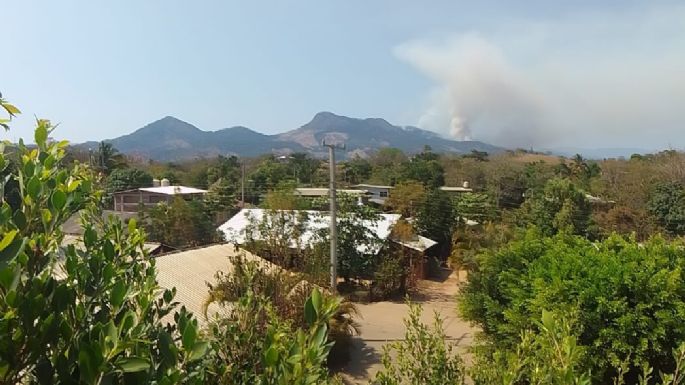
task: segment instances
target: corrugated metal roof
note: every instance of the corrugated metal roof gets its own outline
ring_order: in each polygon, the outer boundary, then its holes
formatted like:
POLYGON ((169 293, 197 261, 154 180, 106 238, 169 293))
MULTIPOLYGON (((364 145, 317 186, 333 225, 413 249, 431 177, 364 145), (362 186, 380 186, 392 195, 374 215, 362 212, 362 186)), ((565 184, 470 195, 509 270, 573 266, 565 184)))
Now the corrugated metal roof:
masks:
MULTIPOLYGON (((68 245, 73 244, 78 248, 83 245, 81 236, 74 235, 70 234, 65 234, 62 243, 63 247, 68 245)), ((156 251, 162 245, 159 243, 149 242, 145 242, 143 246, 145 250, 149 253, 156 251)))
POLYGON ((407 241, 395 240, 399 244, 408 248, 422 252, 437 244, 438 242, 425 237, 419 235, 416 240, 407 241))
MULTIPOLYGON (((295 193, 302 196, 329 196, 329 188, 296 188, 295 193)), ((363 190, 347 189, 336 189, 336 192, 351 195, 367 195, 368 191, 363 190)))
POLYGON ((364 184, 358 184, 353 186, 353 187, 360 188, 367 188, 386 189, 392 189, 395 187, 391 186, 380 185, 364 184))
MULTIPOLYGON (((81 221, 80 213, 76 213, 69 218, 62 226, 62 230, 65 234, 80 235, 84 234, 84 229, 82 228, 81 221)), ((132 218, 138 219, 138 212, 124 212, 109 210, 102 210, 102 216, 103 220, 107 220, 111 216, 117 217, 120 220, 125 224, 132 218)))
MULTIPOLYGON (((160 286, 167 289, 175 287, 177 291, 175 299, 195 314, 201 324, 206 322, 203 312, 203 305, 207 299, 209 291, 208 283, 216 283, 215 274, 220 271, 229 274, 234 270, 230 258, 241 255, 247 260, 254 261, 269 269, 278 269, 278 267, 265 260, 231 244, 220 244, 168 254, 156 257, 157 280, 160 286)), ((208 309, 208 314, 210 318, 217 314, 221 314, 226 311, 219 304, 212 304, 208 309)))
MULTIPOLYGON (((241 244, 245 243, 249 226, 251 222, 261 223, 264 219, 266 213, 270 210, 258 209, 243 209, 217 229, 224 234, 226 240, 230 242, 241 244)), ((313 211, 288 211, 294 214, 295 224, 299 226, 299 219, 306 219, 305 229, 300 237, 299 242, 302 246, 310 245, 316 241, 316 232, 329 227, 330 221, 330 215, 325 212, 313 211)), ((377 222, 373 221, 363 221, 363 225, 374 232, 379 239, 383 241, 389 237, 392 227, 401 217, 399 214, 379 214, 379 219, 377 222)), ((380 245, 369 245, 359 244, 358 250, 364 253, 377 254, 380 250, 380 245)), ((252 239, 258 239, 259 235, 254 232, 250 235, 252 239)), ((297 248, 298 242, 294 239, 290 245, 297 248)), ((281 209, 276 212, 284 212, 281 209)))
POLYGON ((151 187, 141 188, 138 190, 142 191, 161 194, 168 195, 174 195, 197 194, 203 194, 209 191, 191 187, 181 186, 161 186, 159 187, 151 187))
POLYGON ((471 192, 474 191, 470 188, 460 187, 455 187, 443 186, 439 188, 439 189, 446 192, 471 192))

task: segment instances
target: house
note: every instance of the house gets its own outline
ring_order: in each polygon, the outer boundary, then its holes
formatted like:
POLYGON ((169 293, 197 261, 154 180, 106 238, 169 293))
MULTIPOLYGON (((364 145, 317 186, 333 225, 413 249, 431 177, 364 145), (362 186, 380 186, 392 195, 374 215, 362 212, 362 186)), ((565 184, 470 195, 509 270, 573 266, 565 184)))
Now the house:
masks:
POLYGON ((117 192, 113 193, 114 203, 114 211, 121 212, 135 212, 139 211, 140 207, 147 208, 152 207, 161 202, 165 202, 169 203, 176 197, 181 197, 184 199, 189 200, 202 198, 208 191, 191 187, 181 186, 174 186, 168 185, 168 181, 163 180, 160 186, 147 187, 117 192))
MULTIPOLYGON (((330 193, 328 188, 297 188, 294 190, 294 194, 304 198, 316 199, 317 198, 324 198, 328 197, 330 193)), ((361 203, 367 203, 369 196, 369 192, 365 190, 353 189, 336 189, 336 194, 344 194, 355 197, 361 203)))
POLYGON ((464 182, 462 186, 454 186, 456 187, 449 186, 445 186, 439 187, 440 190, 446 192, 450 194, 454 194, 469 193, 474 191, 469 187, 469 186, 468 182, 464 182))
MULTIPOLYGON (((250 226, 251 223, 265 224, 269 227, 269 221, 274 221, 273 226, 282 226, 278 219, 268 215, 268 213, 275 213, 292 214, 292 225, 297 228, 299 235, 296 239, 290 239, 290 247, 294 249, 312 246, 318 241, 317 233, 328 228, 330 223, 330 216, 327 212, 298 210, 288 211, 283 210, 243 209, 218 228, 228 242, 243 245, 251 239, 258 240, 261 235, 257 232, 256 226, 250 226)), ((357 245, 357 250, 362 253, 374 255, 380 254, 381 250, 397 245, 417 253, 413 254, 413 264, 420 267, 411 267, 412 271, 416 271, 418 278, 425 278, 427 274, 425 267, 426 252, 438 243, 422 236, 416 236, 411 239, 405 240, 396 239, 392 235, 393 226, 400 220, 401 214, 379 214, 379 221, 365 220, 362 225, 375 233, 380 243, 367 244, 361 243, 357 245)))
MULTIPOLYGON (((204 305, 208 297, 209 291, 208 284, 216 283, 216 273, 221 272, 229 275, 233 270, 233 258, 240 257, 250 261, 254 261, 268 269, 278 267, 265 260, 231 244, 219 244, 162 255, 155 258, 155 265, 157 272, 157 281, 162 288, 171 289, 175 287, 176 291, 175 301, 179 302, 196 315, 199 323, 203 325, 206 321, 204 315, 204 305)), ((225 314, 226 309, 214 302, 207 309, 207 316, 211 318, 215 315, 225 314)))
POLYGON ((368 192, 369 200, 370 202, 382 205, 384 204, 386 199, 390 196, 390 191, 394 188, 391 186, 378 185, 366 184, 359 184, 351 187, 368 192))

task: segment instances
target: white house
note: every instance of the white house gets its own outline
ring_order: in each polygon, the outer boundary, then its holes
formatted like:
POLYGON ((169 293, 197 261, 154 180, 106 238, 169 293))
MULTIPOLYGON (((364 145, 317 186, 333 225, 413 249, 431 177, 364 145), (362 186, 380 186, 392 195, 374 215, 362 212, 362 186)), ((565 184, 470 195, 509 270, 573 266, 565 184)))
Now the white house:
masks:
POLYGON ((390 195, 391 191, 394 188, 391 186, 381 185, 363 184, 360 184, 353 186, 353 187, 362 191, 367 191, 369 195, 369 201, 379 204, 384 205, 385 201, 390 195))

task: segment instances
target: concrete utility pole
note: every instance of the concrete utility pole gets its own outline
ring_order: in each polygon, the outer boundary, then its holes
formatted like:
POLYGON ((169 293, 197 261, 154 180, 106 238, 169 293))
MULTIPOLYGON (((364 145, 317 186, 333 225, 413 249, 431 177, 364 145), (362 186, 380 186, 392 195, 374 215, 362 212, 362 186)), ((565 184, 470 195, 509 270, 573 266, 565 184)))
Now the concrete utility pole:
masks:
POLYGON ((241 209, 244 208, 245 204, 245 165, 244 161, 241 161, 241 209))
POLYGON ((337 293, 337 217, 336 212, 337 208, 336 203, 336 182, 335 173, 336 169, 335 154, 335 149, 345 149, 344 145, 328 144, 323 140, 323 146, 329 148, 329 157, 330 181, 329 190, 330 212, 330 284, 332 293, 337 293))

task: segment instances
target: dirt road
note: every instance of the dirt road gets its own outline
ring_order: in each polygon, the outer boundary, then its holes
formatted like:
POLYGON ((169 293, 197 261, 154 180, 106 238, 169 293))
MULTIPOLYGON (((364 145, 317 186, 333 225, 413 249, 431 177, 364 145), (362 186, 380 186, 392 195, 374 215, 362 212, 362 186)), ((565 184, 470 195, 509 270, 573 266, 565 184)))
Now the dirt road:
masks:
MULTIPOLYGON (((383 345, 390 341, 403 339, 405 331, 403 320, 408 315, 408 306, 403 302, 385 302, 357 305, 363 318, 359 319, 361 326, 361 336, 355 338, 350 361, 343 369, 343 377, 350 384, 367 384, 381 367, 380 360, 383 345)), ((458 279, 456 273, 452 273, 443 281, 420 281, 418 293, 412 297, 412 301, 421 304, 423 308, 422 318, 425 323, 432 324, 434 312, 438 312, 444 322, 444 327, 448 338, 459 347, 467 347, 472 344, 475 330, 466 322, 457 317, 455 296, 458 291, 458 279)))

